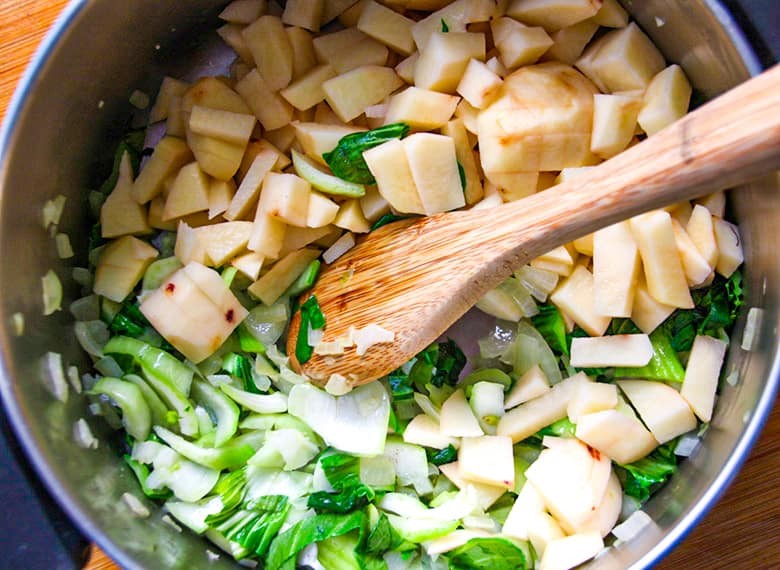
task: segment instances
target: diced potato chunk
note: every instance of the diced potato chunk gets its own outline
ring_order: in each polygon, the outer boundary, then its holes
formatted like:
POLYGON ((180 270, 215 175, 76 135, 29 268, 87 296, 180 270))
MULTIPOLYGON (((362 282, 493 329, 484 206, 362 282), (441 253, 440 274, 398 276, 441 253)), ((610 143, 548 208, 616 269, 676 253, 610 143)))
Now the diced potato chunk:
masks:
POLYGON ((382 43, 398 53, 408 56, 414 51, 414 42, 411 31, 414 21, 372 0, 368 0, 364 6, 356 27, 364 33, 382 43))
POLYGON ((518 494, 502 528, 502 534, 522 540, 528 540, 528 530, 533 517, 546 512, 544 501, 533 483, 526 481, 518 494))
POLYGON ((196 262, 205 265, 213 265, 206 252, 205 244, 199 239, 198 235, 192 227, 185 222, 180 221, 176 229, 177 231, 174 253, 176 258, 184 265, 192 262, 196 262))
POLYGON ((215 77, 203 77, 197 81, 187 90, 182 99, 182 111, 189 114, 195 105, 242 114, 251 114, 250 109, 239 94, 234 91, 223 81, 215 77))
POLYGON ((476 437, 464 437, 461 442, 458 457, 461 475, 466 479, 490 485, 513 489, 515 480, 514 461, 511 438, 504 436, 485 435, 476 437))
POLYGON ((693 208, 686 227, 687 233, 708 264, 713 267, 717 266, 719 256, 718 247, 714 232, 713 218, 709 211, 702 205, 696 204, 693 208))
POLYGON ((695 338, 688 362, 680 394, 688 403, 695 414, 704 422, 709 422, 712 418, 712 413, 721 369, 726 350, 729 346, 720 340, 707 336, 700 335, 695 338))
POLYGON ((616 366, 635 367, 641 367, 647 365, 653 356, 654 350, 647 334, 623 334, 592 338, 585 337, 572 339, 571 352, 571 365, 577 368, 590 368, 616 366))
POLYGON ((550 541, 546 547, 540 563, 540 570, 558 570, 574 568, 596 556, 604 547, 603 539, 597 531, 580 534, 576 534, 550 541))
POLYGON ((414 77, 416 64, 419 58, 419 52, 415 52, 400 62, 395 67, 396 73, 407 83, 411 85, 414 84, 414 77))
POLYGON ((304 75, 279 93, 298 110, 306 110, 311 108, 325 99, 325 93, 321 85, 326 81, 336 76, 335 70, 329 65, 325 64, 311 69, 304 75))
POLYGON ((593 275, 585 267, 578 265, 567 279, 561 282, 549 298, 560 310, 571 318, 591 336, 602 336, 607 329, 611 319, 605 316, 597 315, 595 311, 595 296, 593 275))
POLYGON ((654 76, 664 68, 664 58, 646 35, 633 22, 626 27, 609 32, 588 47, 582 57, 577 61, 576 66, 596 84, 601 91, 608 93, 619 91, 627 91, 646 88, 654 76))
POLYGON ((162 216, 163 221, 175 219, 196 212, 207 210, 209 206, 209 180, 196 161, 181 168, 174 181, 168 194, 162 216))
POLYGON ((355 28, 349 28, 329 34, 319 36, 313 40, 314 50, 320 62, 329 64, 340 74, 362 66, 370 65, 383 66, 387 61, 389 52, 387 47, 364 34, 355 28))
POLYGON ((618 403, 618 394, 616 385, 596 382, 582 383, 576 390, 567 407, 567 415, 572 422, 577 423, 581 415, 609 409, 614 409, 618 403))
MULTIPOLYGON (((714 217, 725 218, 726 196, 725 191, 720 191, 702 197, 696 200, 696 203, 701 205, 707 208, 714 217)), ((689 204, 688 202, 683 202, 689 204)))
POLYGON ((384 122, 388 124, 403 122, 408 123, 413 130, 431 130, 442 127, 453 115, 458 104, 458 97, 410 86, 391 97, 390 102, 384 122))
POLYGON ((254 22, 264 12, 266 3, 265 0, 233 0, 219 13, 219 18, 226 21, 244 24, 248 24, 254 22))
POLYGON ((712 273, 712 269, 701 254, 683 227, 677 220, 673 218, 672 223, 675 239, 675 241, 687 282, 692 287, 702 284, 709 278, 712 273))
POLYGON ((167 136, 160 140, 150 158, 135 180, 132 191, 132 198, 140 204, 144 204, 159 194, 163 189, 163 182, 183 165, 192 160, 192 153, 184 140, 175 137, 167 136))
POLYGON ((195 363, 200 362, 215 352, 246 316, 247 312, 231 292, 218 273, 197 263, 190 263, 166 279, 159 289, 150 294, 139 307, 141 311, 160 334, 190 360, 195 363))
POLYGON ((236 186, 232 179, 227 181, 222 181, 213 179, 210 182, 208 194, 208 204, 209 202, 208 216, 210 220, 223 213, 227 210, 233 197, 236 192, 236 186))
POLYGON ((719 218, 713 218, 713 227, 719 253, 716 268, 717 272, 727 278, 731 276, 742 263, 744 259, 744 254, 738 227, 737 226, 719 218))
POLYGON ((277 161, 277 157, 276 153, 273 149, 267 148, 258 153, 253 160, 249 169, 244 176, 224 216, 228 220, 235 220, 240 219, 246 216, 256 204, 264 178, 274 167, 277 161))
POLYGON ((415 133, 403 140, 404 148, 412 177, 420 197, 425 213, 429 215, 462 207, 465 203, 458 170, 454 141, 450 137, 428 133, 415 133))
POLYGON ((603 0, 602 6, 592 19, 594 23, 605 27, 620 28, 628 25, 628 14, 625 9, 621 6, 618 0, 603 0))
POLYGON ((297 140, 300 144, 303 151, 306 155, 324 165, 326 164, 322 156, 324 153, 332 151, 337 145, 340 139, 349 134, 361 131, 365 129, 343 125, 330 125, 313 122, 296 122, 294 125, 297 140))
POLYGON ((542 27, 528 27, 510 18, 504 17, 492 22, 491 27, 495 44, 500 56, 500 60, 507 69, 512 70, 524 65, 535 63, 554 43, 552 39, 542 27))
POLYGON ((432 13, 413 25, 412 32, 415 42, 419 50, 423 50, 432 34, 441 30, 443 20, 451 32, 465 32, 467 24, 479 22, 488 22, 494 13, 496 8, 494 0, 455 0, 455 1, 432 13))
POLYGON ((466 181, 466 187, 464 191, 466 204, 471 205, 482 199, 483 195, 483 190, 482 183, 478 167, 464 123, 461 119, 455 119, 447 122, 441 129, 441 133, 453 139, 455 145, 457 161, 462 165, 466 181))
MULTIPOLYGON (((357 0, 324 0, 324 4, 321 22, 323 25, 338 17, 343 16, 345 12, 353 8, 358 4, 357 0)), ((354 22, 352 23, 340 22, 346 27, 354 26, 354 22)))
POLYGON ((687 112, 692 91, 691 86, 679 65, 673 64, 657 74, 652 80, 645 91, 643 106, 638 116, 638 124, 646 134, 650 136, 666 127, 684 116, 687 112))
POLYGON ((333 222, 335 226, 357 233, 368 233, 371 227, 366 219, 360 206, 359 200, 355 199, 351 199, 342 203, 336 216, 333 222))
POLYGON ((140 280, 149 264, 158 256, 158 251, 147 243, 131 236, 123 236, 106 245, 99 258, 95 273, 93 292, 118 303, 122 302, 132 291, 140 280))
MULTIPOLYGON (((539 174, 538 172, 485 172, 485 178, 496 186, 504 202, 511 202, 525 197, 535 193, 537 189, 539 174)), ((567 267, 563 274, 567 276, 571 269, 571 262, 570 260, 567 267)), ((535 264, 539 265, 539 260, 534 260, 535 264)))
POLYGON ((545 375, 538 365, 534 365, 519 378, 515 382, 505 398, 505 409, 508 410, 544 394, 550 390, 550 385, 545 375))
POLYGON ((571 65, 573 65, 581 55, 585 47, 592 38, 598 29, 599 25, 592 19, 588 19, 568 27, 563 28, 550 34, 554 44, 545 53, 545 59, 553 59, 571 65))
POLYGON ((376 186, 370 186, 366 188, 366 194, 359 199, 361 209, 366 219, 370 222, 375 222, 390 211, 390 204, 382 195, 376 186))
POLYGON ((259 74, 272 92, 282 89, 290 83, 293 75, 293 58, 292 47, 280 18, 265 14, 244 29, 242 33, 256 63, 259 74))
POLYGON ((129 155, 126 151, 120 159, 119 174, 115 185, 111 192, 106 198, 100 210, 101 237, 106 238, 115 238, 123 235, 142 234, 149 233, 151 229, 147 221, 147 212, 145 207, 134 200, 132 195, 133 185, 133 173, 129 155))
POLYGON ((314 52, 312 36, 310 32, 302 28, 296 27, 289 27, 284 29, 288 37, 292 51, 293 61, 293 80, 300 78, 308 71, 317 65, 317 60, 314 52))
POLYGON ((239 57, 238 61, 250 65, 254 65, 254 60, 251 52, 242 33, 245 26, 233 23, 227 23, 216 30, 217 33, 224 42, 233 49, 239 57))
POLYGON ((661 303, 654 299, 647 290, 647 285, 643 282, 638 283, 635 291, 631 319, 644 333, 649 334, 654 330, 670 315, 674 312, 675 307, 661 303))
POLYGON ((513 0, 507 9, 506 14, 528 25, 539 26, 552 31, 570 26, 595 15, 601 7, 602 0, 513 0))
POLYGON ((203 172, 220 180, 228 180, 234 176, 240 165, 247 143, 235 143, 220 139, 195 133, 187 125, 185 128, 187 143, 191 149, 199 166, 203 172))
POLYGON ((593 128, 590 148, 593 153, 603 158, 609 158, 623 151, 630 143, 633 138, 637 124, 637 119, 642 103, 641 98, 619 94, 594 94, 594 105, 593 128))
POLYGON ((376 180, 377 187, 380 193, 395 210, 404 213, 413 213, 424 214, 425 211, 411 172, 402 141, 397 139, 393 139, 364 152, 363 156, 369 169, 376 180))
POLYGON ((254 115, 237 113, 195 105, 192 110, 189 120, 189 127, 192 132, 238 144, 247 144, 254 128, 256 121, 254 115))
POLYGON ((640 257, 629 223, 624 221, 594 232, 593 245, 594 309, 597 314, 612 317, 631 317, 635 289, 640 270, 640 257))
POLYGON ((270 260, 278 258, 282 249, 284 242, 287 225, 277 218, 270 215, 262 209, 258 208, 254 220, 252 234, 247 245, 248 249, 261 255, 270 260))
POLYGON ((662 444, 696 428, 697 421, 688 404, 678 391, 666 384, 660 382, 641 380, 618 380, 618 384, 651 432, 656 439, 662 444))
POLYGON ((380 102, 401 86, 403 82, 391 68, 369 65, 354 69, 329 80, 323 83, 323 89, 328 103, 334 111, 343 121, 348 122, 357 117, 369 106, 380 102))
POLYGON ((312 248, 305 248, 292 252, 274 264, 270 270, 248 288, 248 292, 267 305, 273 304, 294 282, 309 263, 320 255, 320 250, 312 248))
POLYGON ((332 223, 335 219, 339 211, 339 205, 335 202, 319 192, 312 191, 309 196, 307 219, 307 226, 313 228, 318 228, 326 226, 332 223))
POLYGON ((457 389, 442 405, 440 419, 440 429, 442 434, 451 437, 478 437, 484 435, 479 423, 465 397, 465 392, 461 389, 457 389))
POLYGON ((173 78, 166 75, 163 79, 154 104, 149 115, 149 123, 153 123, 167 119, 170 106, 171 97, 182 97, 189 87, 188 83, 173 78))
POLYGON ((228 262, 246 247, 252 230, 252 222, 244 221, 237 221, 233 222, 227 222, 196 228, 194 231, 198 239, 204 246, 211 265, 215 267, 220 267, 228 262))
POLYGON ((497 94, 503 84, 503 80, 484 63, 476 59, 471 59, 468 63, 459 84, 456 89, 457 93, 459 94, 474 107, 480 109, 487 105, 497 94))
POLYGON ((462 490, 468 487, 472 488, 476 495, 477 504, 483 509, 487 509, 501 497, 506 493, 506 488, 482 484, 470 481, 464 478, 460 472, 459 463, 456 461, 451 463, 445 464, 439 467, 442 473, 458 488, 462 490))
POLYGON ((264 262, 264 258, 262 255, 255 252, 250 252, 233 258, 230 263, 250 279, 257 280, 258 277, 264 262))
POLYGON ((324 6, 324 0, 287 0, 281 21, 289 26, 297 26, 315 32, 319 31, 321 23, 324 6))
POLYGON ((251 108, 252 111, 265 129, 272 130, 283 127, 291 121, 293 114, 293 107, 276 92, 255 69, 250 72, 236 84, 236 90, 251 108))
POLYGON ((538 556, 543 558, 547 545, 551 542, 560 538, 564 538, 566 535, 552 516, 545 512, 532 514, 528 520, 527 529, 527 536, 538 556))
POLYGON ((457 448, 460 444, 458 439, 443 435, 440 430, 439 424, 432 418, 424 414, 419 414, 411 420, 404 431, 403 436, 404 442, 439 449, 443 449, 450 445, 457 448))
POLYGON ((671 217, 668 212, 657 210, 630 219, 631 228, 641 256, 645 276, 650 294, 659 302, 681 308, 693 308, 693 303, 676 245, 671 217))
POLYGON ((587 79, 572 68, 562 64, 551 62, 519 69, 504 80, 504 87, 496 100, 479 114, 478 125, 480 153, 483 169, 492 172, 531 172, 560 170, 564 168, 594 164, 594 158, 590 151, 593 105, 593 95, 597 90, 587 79))
POLYGON ((308 182, 294 174, 284 174, 269 172, 264 178, 262 190, 258 204, 258 209, 282 221, 294 226, 305 227, 308 214, 308 205, 311 187, 308 182))
POLYGON ((474 59, 484 62, 485 56, 485 34, 462 32, 434 32, 427 43, 415 65, 414 83, 418 88, 450 93, 455 91, 467 67, 469 60, 474 59))
POLYGON ((643 458, 658 446, 658 442, 639 420, 628 416, 616 410, 604 410, 597 412, 581 415, 577 424, 576 437, 602 453, 619 464, 628 464, 643 458))

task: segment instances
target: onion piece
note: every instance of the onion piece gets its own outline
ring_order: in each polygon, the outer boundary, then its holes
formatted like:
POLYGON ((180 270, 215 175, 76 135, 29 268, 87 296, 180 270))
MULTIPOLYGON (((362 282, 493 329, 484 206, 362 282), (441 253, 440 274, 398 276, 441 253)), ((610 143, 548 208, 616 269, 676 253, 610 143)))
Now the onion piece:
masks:
POLYGON ((68 259, 74 256, 74 252, 68 235, 64 233, 59 233, 55 235, 55 244, 58 256, 61 259, 68 259))
POLYGON ((355 246, 355 241, 354 234, 347 232, 337 240, 322 254, 322 258, 325 263, 329 264, 333 262, 355 246))
POLYGON ((638 510, 633 513, 622 523, 614 527, 611 532, 619 540, 625 542, 629 541, 647 526, 653 522, 650 516, 642 510, 638 510))
POLYGON ((122 500, 128 507, 133 514, 140 518, 147 518, 151 514, 148 508, 133 494, 126 492, 121 495, 122 500))
POLYGON ((99 445, 99 441, 94 436, 87 422, 82 417, 74 424, 73 431, 74 439, 79 446, 85 449, 97 449, 99 445))
POLYGON ((44 368, 44 382, 47 389, 56 399, 62 402, 66 402, 68 398, 68 385, 66 381, 62 361, 62 357, 60 353, 50 351, 45 354, 43 358, 44 368))
POLYGON ((67 378, 73 388, 76 392, 80 394, 83 390, 80 373, 76 365, 70 365, 67 369, 67 378))
POLYGON ((79 321, 74 324, 74 330, 76 338, 83 349, 89 354, 96 357, 102 357, 103 353, 102 350, 109 339, 109 333, 107 325, 103 321, 97 320, 91 321, 79 321))
POLYGON ((49 270, 41 279, 42 286, 43 310, 43 315, 48 316, 61 309, 62 295, 62 285, 58 276, 53 270, 49 270))
POLYGON ((763 314, 763 310, 757 307, 751 307, 748 311, 741 344, 741 349, 748 351, 754 350, 762 322, 763 314))
POLYGON ((42 209, 43 225, 44 228, 49 229, 50 226, 59 224, 67 198, 64 195, 60 194, 53 199, 46 201, 42 209))

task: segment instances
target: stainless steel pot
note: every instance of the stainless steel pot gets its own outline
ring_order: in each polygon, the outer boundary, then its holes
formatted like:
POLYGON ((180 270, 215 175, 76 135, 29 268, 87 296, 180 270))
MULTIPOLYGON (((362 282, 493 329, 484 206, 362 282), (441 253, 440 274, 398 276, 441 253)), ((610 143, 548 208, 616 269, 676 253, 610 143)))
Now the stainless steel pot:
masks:
MULTIPOLYGON (((104 172, 100 170, 129 117, 128 95, 137 87, 153 93, 164 72, 175 74, 186 68, 224 70, 225 62, 211 59, 205 46, 219 0, 190 0, 186 2, 79 0, 72 2, 45 43, 23 81, 10 110, 0 141, 0 346, 2 353, 1 392, 6 411, 38 474, 77 525, 125 568, 234 568, 224 555, 214 563, 207 559, 208 544, 189 533, 179 533, 155 514, 149 519, 137 519, 119 499, 125 491, 137 491, 137 483, 108 444, 91 451, 79 447, 73 439, 73 424, 88 415, 83 401, 72 394, 66 404, 53 399, 43 386, 42 356, 50 349, 62 353, 67 363, 86 363, 71 333, 71 320, 65 311, 43 318, 40 278, 52 267, 64 281, 66 303, 77 296, 77 287, 70 281, 70 268, 85 260, 63 262, 57 258, 52 238, 41 226, 41 206, 60 192, 69 198, 60 228, 71 236, 77 251, 86 250, 86 191, 104 172), (11 322, 13 313, 25 315, 25 334, 16 337, 11 322)), ((775 241, 780 220, 780 178, 774 175, 755 182, 735 196, 732 205, 742 231, 747 258, 746 270, 748 306, 757 308, 760 322, 750 351, 741 347, 745 315, 738 321, 725 374, 738 379, 735 385, 724 383, 711 427, 701 448, 646 508, 656 523, 627 544, 612 549, 590 564, 595 568, 647 567, 667 553, 700 519, 733 478, 766 419, 780 381, 777 329, 780 318, 780 266, 777 262, 775 241)), ((726 10, 717 1, 629 0, 623 3, 671 61, 681 63, 695 87, 706 97, 713 97, 760 71, 760 64, 726 10)), ((87 420, 98 437, 109 435, 101 420, 87 420)))

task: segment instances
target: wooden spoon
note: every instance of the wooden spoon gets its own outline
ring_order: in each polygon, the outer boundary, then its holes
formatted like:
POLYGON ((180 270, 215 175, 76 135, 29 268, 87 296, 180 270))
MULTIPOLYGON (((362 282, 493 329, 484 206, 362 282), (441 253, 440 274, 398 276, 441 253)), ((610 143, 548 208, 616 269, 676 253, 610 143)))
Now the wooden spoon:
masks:
POLYGON ((313 290, 326 319, 323 341, 331 341, 346 334, 350 327, 361 328, 373 323, 395 334, 395 341, 371 346, 363 356, 357 356, 355 348, 347 348, 342 356, 314 356, 302 366, 295 359, 295 345, 300 323, 300 312, 293 317, 288 338, 288 352, 295 368, 323 385, 335 373, 344 376, 352 386, 365 383, 389 373, 419 353, 516 268, 550 250, 603 227, 646 211, 722 190, 780 168, 780 64, 691 113, 669 127, 573 180, 523 199, 488 210, 461 211, 396 222, 376 230, 322 272, 313 290))

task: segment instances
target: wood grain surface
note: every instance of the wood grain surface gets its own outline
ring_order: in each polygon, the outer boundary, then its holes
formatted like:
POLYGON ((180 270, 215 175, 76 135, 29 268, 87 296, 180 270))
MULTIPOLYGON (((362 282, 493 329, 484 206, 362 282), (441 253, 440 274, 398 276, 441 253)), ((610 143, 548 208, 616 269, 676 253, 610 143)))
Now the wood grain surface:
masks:
MULTIPOLYGON (((776 406, 759 441, 735 482, 705 519, 667 559, 657 567, 666 570, 684 568, 691 570, 780 568, 780 487, 775 474, 780 471, 780 407, 776 406)), ((8 103, 20 76, 46 31, 66 4, 66 0, 0 0, 0 117, 4 117, 8 103)), ((96 547, 87 566, 88 570, 105 570, 118 568, 96 547)))

